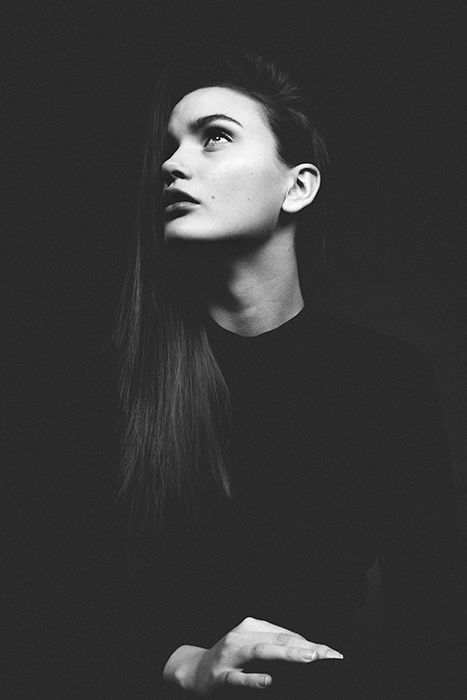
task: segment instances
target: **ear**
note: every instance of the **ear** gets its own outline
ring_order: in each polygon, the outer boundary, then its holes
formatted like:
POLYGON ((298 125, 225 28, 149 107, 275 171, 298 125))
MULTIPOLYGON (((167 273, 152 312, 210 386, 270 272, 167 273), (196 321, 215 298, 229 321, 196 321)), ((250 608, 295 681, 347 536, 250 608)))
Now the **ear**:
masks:
POLYGON ((290 169, 288 175, 289 179, 288 188, 282 206, 283 211, 289 213, 296 213, 311 203, 315 197, 319 189, 321 180, 320 173, 317 167, 309 163, 305 163, 296 166, 290 169))

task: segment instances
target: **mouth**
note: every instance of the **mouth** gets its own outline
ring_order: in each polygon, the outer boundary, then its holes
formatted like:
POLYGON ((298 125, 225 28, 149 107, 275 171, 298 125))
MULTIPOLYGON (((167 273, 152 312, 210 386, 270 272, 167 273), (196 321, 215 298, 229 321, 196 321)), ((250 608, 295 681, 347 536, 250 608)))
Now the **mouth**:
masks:
POLYGON ((177 215, 185 213, 191 210, 197 206, 197 203, 189 201, 181 201, 166 205, 164 209, 164 216, 167 218, 177 215))
POLYGON ((163 192, 162 199, 162 203, 164 211, 164 215, 167 217, 172 215, 181 214, 189 211, 198 205, 199 205, 199 201, 187 193, 181 190, 169 188, 163 192))

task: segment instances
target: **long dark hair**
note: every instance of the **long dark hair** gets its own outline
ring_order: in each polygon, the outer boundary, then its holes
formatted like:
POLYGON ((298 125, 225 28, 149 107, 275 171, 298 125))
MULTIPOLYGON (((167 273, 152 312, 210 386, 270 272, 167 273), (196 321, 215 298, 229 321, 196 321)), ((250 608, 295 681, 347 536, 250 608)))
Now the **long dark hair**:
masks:
MULTIPOLYGON (((168 508, 181 508, 195 517, 202 493, 216 486, 227 498, 233 495, 225 454, 229 433, 229 395, 227 386, 209 344, 195 283, 191 285, 180 262, 164 244, 161 206, 162 180, 161 165, 169 155, 166 131, 171 110, 184 95, 198 88, 212 86, 230 87, 255 99, 262 107, 268 123, 276 139, 278 156, 289 166, 311 161, 323 172, 327 163, 326 148, 312 117, 309 103, 291 77, 273 62, 250 51, 225 47, 222 52, 182 53, 166 67, 158 82, 148 130, 137 210, 134 247, 122 294, 116 337, 121 362, 120 389, 123 425, 122 466, 122 492, 128 499, 132 516, 160 522, 168 508)), ((299 256, 299 269, 303 294, 308 294, 308 279, 299 256)), ((299 223, 299 231, 308 225, 309 212, 314 206, 305 208, 299 223)))

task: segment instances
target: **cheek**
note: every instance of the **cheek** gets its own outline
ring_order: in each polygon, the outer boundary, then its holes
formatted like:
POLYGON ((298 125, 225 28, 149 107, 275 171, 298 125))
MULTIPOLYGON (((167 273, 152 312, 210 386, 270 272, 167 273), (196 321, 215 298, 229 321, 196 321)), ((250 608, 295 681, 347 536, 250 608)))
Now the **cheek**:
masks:
POLYGON ((220 200, 229 208, 250 202, 256 204, 260 202, 274 202, 278 197, 281 191, 281 183, 277 171, 273 166, 263 165, 257 163, 246 164, 242 161, 232 161, 225 167, 220 167, 211 173, 208 185, 209 199, 214 200, 220 200))

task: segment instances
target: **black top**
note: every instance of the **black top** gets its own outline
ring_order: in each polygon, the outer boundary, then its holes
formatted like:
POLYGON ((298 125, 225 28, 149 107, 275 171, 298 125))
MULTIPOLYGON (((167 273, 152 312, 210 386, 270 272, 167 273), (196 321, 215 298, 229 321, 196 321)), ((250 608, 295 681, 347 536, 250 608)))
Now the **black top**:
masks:
POLYGON ((365 601, 365 572, 378 557, 382 575, 387 625, 382 656, 389 660, 391 647, 400 669, 402 655, 410 672, 417 660, 431 658, 444 642, 452 613, 455 536, 452 501, 452 483, 442 414, 432 372, 416 350, 400 341, 327 317, 311 306, 278 328, 254 337, 241 337, 209 321, 206 332, 232 395, 233 427, 228 459, 233 486, 231 502, 214 491, 206 493, 197 527, 178 521, 156 535, 135 536, 131 544, 132 574, 130 589, 134 602, 131 614, 138 681, 150 692, 159 684, 162 667, 172 651, 182 644, 209 647, 247 616, 265 619, 343 652, 347 663, 362 656, 353 636, 353 610, 365 601))

